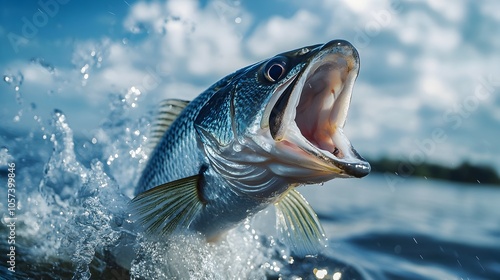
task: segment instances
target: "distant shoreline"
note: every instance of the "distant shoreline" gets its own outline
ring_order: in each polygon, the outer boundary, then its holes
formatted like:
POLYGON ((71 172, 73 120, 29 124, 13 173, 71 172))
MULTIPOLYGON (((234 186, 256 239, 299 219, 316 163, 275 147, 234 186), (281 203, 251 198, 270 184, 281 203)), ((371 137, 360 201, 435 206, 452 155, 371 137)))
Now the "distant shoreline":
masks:
MULTIPOLYGON (((427 162, 417 164, 407 161, 384 157, 376 159, 374 158, 366 158, 370 164, 374 173, 388 173, 405 177, 422 177, 446 180, 455 182, 472 183, 479 183, 496 185, 500 186, 500 177, 493 167, 482 165, 475 165, 465 161, 459 165, 454 167, 450 167, 435 163, 427 162)), ((0 127, 0 139, 6 139, 20 137, 34 133, 31 137, 41 139, 41 137, 37 137, 40 132, 36 130, 32 132, 28 132, 14 128, 0 127)), ((74 141, 84 141, 85 137, 75 132, 74 141)), ((0 170, 0 173, 7 172, 4 170, 0 170)))
POLYGON ((496 185, 500 186, 500 178, 496 171, 491 167, 483 165, 475 165, 465 161, 459 165, 454 167, 450 167, 430 162, 425 162, 418 165, 405 161, 404 161, 384 157, 377 159, 366 159, 369 161, 372 168, 372 172, 379 173, 389 173, 406 177, 422 177, 446 180, 455 182, 470 183, 479 183, 496 185))

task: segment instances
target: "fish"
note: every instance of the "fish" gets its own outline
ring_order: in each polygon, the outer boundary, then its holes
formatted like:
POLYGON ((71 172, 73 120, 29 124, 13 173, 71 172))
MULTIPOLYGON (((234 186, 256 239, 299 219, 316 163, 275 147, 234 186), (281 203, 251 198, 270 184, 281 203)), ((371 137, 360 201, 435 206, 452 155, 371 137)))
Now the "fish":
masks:
POLYGON ((360 178, 370 174, 370 164, 355 150, 343 131, 349 108, 354 84, 360 69, 359 55, 355 47, 347 41, 338 39, 326 43, 308 46, 282 53, 243 68, 221 79, 191 101, 176 99, 167 99, 158 104, 157 117, 151 125, 151 152, 129 205, 132 219, 147 235, 163 238, 189 232, 200 233, 209 242, 220 240, 229 230, 271 205, 276 207, 276 225, 278 237, 297 255, 314 255, 324 246, 327 239, 316 213, 302 195, 296 190, 299 186, 322 183, 335 178, 360 178))

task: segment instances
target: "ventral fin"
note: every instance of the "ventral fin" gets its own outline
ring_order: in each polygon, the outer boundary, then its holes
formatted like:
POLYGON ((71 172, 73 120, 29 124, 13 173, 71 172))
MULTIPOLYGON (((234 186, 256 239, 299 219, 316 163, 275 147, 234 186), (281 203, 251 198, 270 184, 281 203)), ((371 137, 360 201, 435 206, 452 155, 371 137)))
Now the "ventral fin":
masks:
POLYGON ((300 256, 317 255, 326 245, 326 236, 317 216, 315 212, 301 194, 294 189, 292 189, 285 193, 282 197, 275 205, 276 209, 278 233, 281 240, 296 254, 300 256))
POLYGON ((129 204, 133 220, 145 229, 147 233, 153 235, 161 237, 167 236, 178 230, 186 230, 199 212, 203 205, 198 192, 198 186, 201 175, 195 175, 158 186, 148 190, 136 196, 129 204))
POLYGON ((160 141, 162 137, 185 107, 191 102, 189 101, 177 99, 167 99, 160 102, 157 108, 156 115, 152 123, 149 138, 149 142, 148 149, 150 153, 160 141))

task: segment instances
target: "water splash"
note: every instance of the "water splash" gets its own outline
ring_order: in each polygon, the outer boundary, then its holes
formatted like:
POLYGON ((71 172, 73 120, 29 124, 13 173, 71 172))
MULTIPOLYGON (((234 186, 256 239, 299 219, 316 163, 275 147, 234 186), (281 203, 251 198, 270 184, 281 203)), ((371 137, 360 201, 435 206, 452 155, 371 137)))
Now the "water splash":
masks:
POLYGON ((109 100, 110 108, 108 117, 104 121, 100 128, 96 132, 93 141, 103 146, 103 160, 106 164, 111 176, 115 178, 120 186, 125 189, 129 190, 127 194, 133 196, 133 190, 142 170, 143 165, 146 163, 148 156, 145 148, 147 140, 150 126, 151 114, 145 116, 137 114, 136 109, 143 95, 136 87, 132 86, 123 94, 109 94, 109 100))
POLYGON ((7 147, 3 146, 1 147, 0 148, 0 169, 7 169, 8 164, 12 162, 13 161, 13 157, 12 156, 9 152, 9 150, 7 147))
POLYGON ((29 61, 33 64, 38 65, 47 70, 49 73, 54 74, 56 73, 56 68, 51 64, 47 62, 42 58, 40 58, 36 57, 38 58, 33 58, 29 61))
POLYGON ((18 92, 19 92, 20 88, 24 81, 24 75, 19 71, 15 74, 10 74, 4 75, 3 80, 9 85, 13 86, 15 91, 18 92))
POLYGON ((269 247, 265 239, 255 234, 254 230, 240 227, 229 232, 226 238, 215 244, 207 243, 204 237, 198 234, 177 236, 173 237, 167 242, 163 241, 159 242, 140 241, 136 259, 132 262, 131 275, 138 279, 264 279, 270 276, 277 277, 284 263, 275 259, 276 247, 269 247))
POLYGON ((92 73, 96 69, 101 68, 103 62, 108 53, 111 42, 109 39, 104 39, 99 43, 93 43, 83 44, 78 47, 73 54, 71 62, 79 71, 82 77, 81 84, 83 86, 85 86, 90 78, 92 73))
POLYGON ((13 86, 16 96, 16 100, 21 106, 23 102, 22 96, 20 91, 22 85, 24 81, 24 76, 21 71, 16 72, 18 73, 12 74, 7 74, 3 76, 3 78, 4 82, 11 86, 13 86))
POLYGON ((49 204, 56 204, 62 207, 67 207, 69 201, 76 190, 81 184, 87 180, 84 168, 76 159, 74 151, 73 133, 66 121, 66 117, 60 110, 55 110, 52 117, 51 124, 53 131, 49 139, 53 144, 53 153, 45 168, 45 175, 39 187, 40 192, 49 204))
POLYGON ((91 163, 90 169, 85 167, 78 161, 74 151, 74 144, 73 133, 67 122, 64 113, 56 109, 53 114, 51 126, 54 131, 50 139, 53 144, 53 152, 45 168, 45 175, 40 185, 40 192, 48 206, 52 208, 52 212, 58 214, 51 218, 51 226, 58 234, 58 255, 66 256, 72 260, 74 267, 74 279, 89 279, 91 275, 90 266, 98 254, 102 254, 106 247, 117 241, 120 235, 120 226, 123 222, 124 210, 128 199, 122 194, 116 183, 104 172, 102 163, 95 158, 91 163))
POLYGON ((121 235, 121 226, 123 222, 125 207, 128 199, 122 195, 116 183, 107 176, 103 170, 103 164, 95 159, 88 173, 89 180, 79 189, 73 206, 81 211, 75 211, 71 221, 71 226, 65 236, 65 242, 75 249, 71 259, 76 266, 74 279, 89 279, 91 275, 90 270, 91 262, 99 255, 104 255, 106 248, 116 243, 121 235))
POLYGON ((140 97, 142 93, 139 89, 134 86, 133 86, 131 87, 130 87, 125 95, 124 100, 127 104, 129 106, 133 108, 137 107, 139 98, 140 97))

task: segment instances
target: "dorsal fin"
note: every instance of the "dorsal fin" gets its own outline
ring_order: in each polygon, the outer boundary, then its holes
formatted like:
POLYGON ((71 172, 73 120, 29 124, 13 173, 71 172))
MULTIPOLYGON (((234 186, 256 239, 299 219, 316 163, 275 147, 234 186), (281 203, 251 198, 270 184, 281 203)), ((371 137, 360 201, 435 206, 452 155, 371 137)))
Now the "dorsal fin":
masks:
POLYGON ((163 136, 184 108, 188 105, 190 101, 183 100, 177 99, 167 99, 160 102, 156 111, 156 115, 152 122, 150 131, 149 136, 148 153, 152 152, 163 136))

